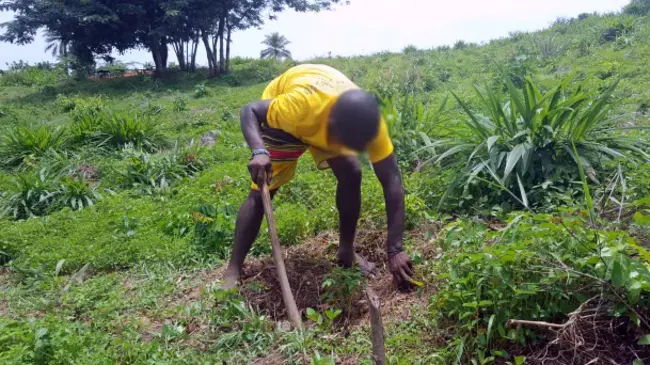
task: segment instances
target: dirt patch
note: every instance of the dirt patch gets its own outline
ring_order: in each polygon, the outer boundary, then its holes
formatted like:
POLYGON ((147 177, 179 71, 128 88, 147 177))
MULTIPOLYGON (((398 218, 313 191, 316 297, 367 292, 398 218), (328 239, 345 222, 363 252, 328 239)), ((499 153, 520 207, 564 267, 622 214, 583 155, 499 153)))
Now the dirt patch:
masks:
MULTIPOLYGON (((308 308, 323 309, 327 306, 322 300, 323 292, 322 286, 324 279, 335 266, 335 255, 339 234, 329 233, 312 238, 301 245, 289 248, 285 254, 285 263, 290 284, 299 310, 304 316, 308 308)), ((368 284, 380 297, 383 315, 389 320, 405 320, 411 317, 410 309, 412 305, 426 306, 429 298, 434 289, 431 285, 426 285, 417 292, 402 292, 398 290, 387 267, 385 249, 386 235, 379 231, 370 230, 359 232, 355 246, 357 253, 376 264, 377 270, 374 278, 368 279, 368 284)), ((269 258, 250 261, 245 267, 240 291, 247 301, 276 321, 285 321, 287 316, 273 260, 269 258)), ((426 241, 422 231, 411 232, 410 237, 417 249, 425 259, 433 258, 435 252, 432 244, 426 241)), ((350 314, 351 324, 360 324, 367 323, 368 308, 365 300, 362 296, 353 303, 354 310, 350 314)))

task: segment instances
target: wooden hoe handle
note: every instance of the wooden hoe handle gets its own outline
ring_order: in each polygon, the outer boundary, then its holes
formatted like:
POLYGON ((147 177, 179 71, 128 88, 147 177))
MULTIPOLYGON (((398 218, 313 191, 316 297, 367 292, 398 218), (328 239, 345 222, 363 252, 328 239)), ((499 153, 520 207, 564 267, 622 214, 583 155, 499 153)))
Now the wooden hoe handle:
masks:
POLYGON ((272 251, 277 273, 281 288, 283 300, 286 308, 291 325, 295 329, 302 329, 302 320, 292 293, 288 279, 283 258, 283 253, 277 233, 271 200, 268 184, 264 183, 262 187, 262 199, 265 213, 267 220, 272 246, 272 251))

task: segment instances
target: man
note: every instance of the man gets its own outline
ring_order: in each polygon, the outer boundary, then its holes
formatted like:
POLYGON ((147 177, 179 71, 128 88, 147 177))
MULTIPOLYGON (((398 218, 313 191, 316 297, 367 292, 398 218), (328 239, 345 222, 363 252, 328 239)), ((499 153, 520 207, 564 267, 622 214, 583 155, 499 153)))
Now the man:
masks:
POLYGON ((261 101, 254 102, 244 107, 241 113, 241 127, 245 138, 252 151, 252 157, 248 166, 253 182, 252 190, 239 211, 236 224, 234 245, 230 262, 224 277, 223 288, 232 288, 237 285, 245 258, 259 232, 264 212, 259 186, 267 182, 272 195, 294 176, 298 158, 308 149, 319 169, 331 168, 338 182, 336 200, 339 216, 340 240, 337 257, 343 267, 351 267, 354 259, 353 243, 360 213, 362 172, 356 153, 367 151, 375 172, 383 188, 387 210, 388 226, 388 237, 386 245, 388 266, 399 286, 408 285, 413 274, 413 267, 409 257, 401 250, 404 227, 404 195, 400 173, 385 121, 381 117, 378 105, 372 95, 360 89, 340 72, 328 66, 307 64, 293 67, 271 82, 264 91, 261 101))

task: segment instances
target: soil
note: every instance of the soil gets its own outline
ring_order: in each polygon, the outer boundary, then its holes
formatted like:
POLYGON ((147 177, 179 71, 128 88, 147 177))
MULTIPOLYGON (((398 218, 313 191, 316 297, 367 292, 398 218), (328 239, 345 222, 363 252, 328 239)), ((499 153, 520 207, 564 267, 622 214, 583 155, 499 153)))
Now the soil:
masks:
MULTIPOLYGON (((304 317, 307 309, 312 308, 317 310, 328 308, 322 299, 323 291, 322 286, 324 279, 335 266, 335 255, 338 239, 338 234, 328 233, 310 239, 301 245, 289 248, 285 253, 285 265, 290 284, 299 310, 304 317)), ((372 230, 358 232, 355 246, 356 252, 367 260, 375 263, 377 267, 373 277, 368 278, 368 284, 378 295, 381 301, 382 315, 388 320, 410 319, 412 305, 425 307, 435 288, 426 284, 416 292, 401 292, 396 286, 386 264, 385 246, 386 238, 384 233, 372 230)), ((287 321, 287 316, 273 260, 270 256, 260 260, 252 260, 245 266, 240 291, 247 301, 276 321, 287 321)), ((348 316, 351 324, 360 325, 368 322, 368 307, 364 296, 360 295, 352 305, 353 310, 348 316)), ((431 258, 436 254, 433 245, 425 240, 423 232, 413 232, 410 237, 425 259, 431 258)))

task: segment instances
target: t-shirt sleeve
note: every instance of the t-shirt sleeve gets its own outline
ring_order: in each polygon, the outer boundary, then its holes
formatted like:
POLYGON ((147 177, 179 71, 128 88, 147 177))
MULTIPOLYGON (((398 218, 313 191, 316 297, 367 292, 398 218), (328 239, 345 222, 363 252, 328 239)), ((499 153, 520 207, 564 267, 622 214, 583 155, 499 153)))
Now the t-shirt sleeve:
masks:
POLYGON ((375 163, 382 161, 393 153, 394 147, 390 138, 385 120, 382 118, 380 122, 380 127, 377 135, 374 139, 370 144, 368 148, 368 153, 370 162, 375 163))
POLYGON ((298 88, 287 93, 279 95, 272 100, 269 106, 267 114, 267 123, 272 128, 276 128, 295 135, 297 125, 306 119, 310 112, 310 106, 308 96, 298 88))

